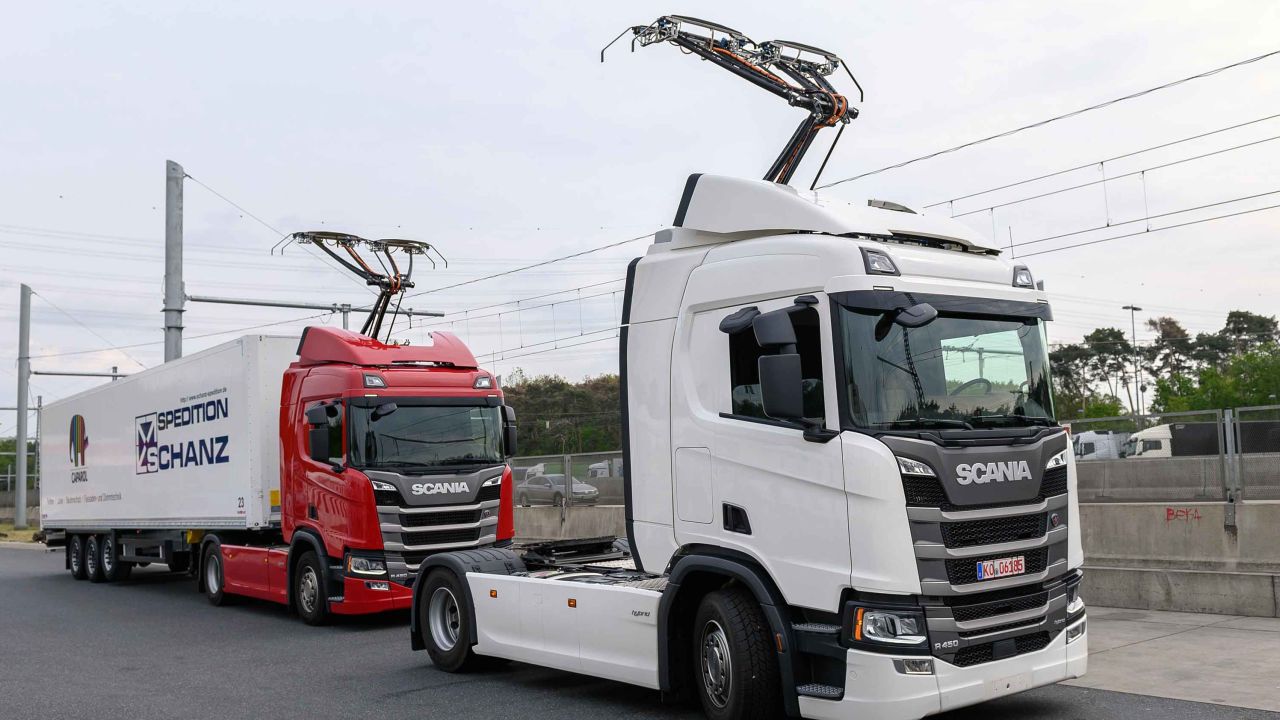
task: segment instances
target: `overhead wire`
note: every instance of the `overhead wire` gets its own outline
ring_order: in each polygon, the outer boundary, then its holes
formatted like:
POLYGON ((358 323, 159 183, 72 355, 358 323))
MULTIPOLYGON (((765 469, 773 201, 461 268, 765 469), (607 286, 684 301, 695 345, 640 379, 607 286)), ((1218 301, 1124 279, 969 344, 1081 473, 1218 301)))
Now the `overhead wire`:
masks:
POLYGON ((111 346, 111 349, 119 351, 129 359, 140 367, 146 370, 147 366, 124 349, 116 345, 89 326, 70 313, 64 310, 50 299, 35 290, 31 290, 32 294, 38 297, 43 301, 84 329, 99 339, 111 346))
POLYGON ((1251 64, 1280 54, 1280 49, 1208 70, 1136 92, 1001 132, 886 166, 818 186, 818 189, 824 189, 921 162, 1016 134, 1144 96, 1199 79, 1210 77, 1229 70, 1251 64))

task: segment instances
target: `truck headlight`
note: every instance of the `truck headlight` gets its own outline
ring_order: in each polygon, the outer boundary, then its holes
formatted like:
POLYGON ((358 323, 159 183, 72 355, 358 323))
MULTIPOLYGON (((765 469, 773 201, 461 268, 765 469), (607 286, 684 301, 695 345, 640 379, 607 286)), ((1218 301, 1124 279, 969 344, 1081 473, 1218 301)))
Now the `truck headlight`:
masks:
POLYGON ((1067 450, 1063 450, 1050 458, 1046 466, 1046 469, 1052 469, 1065 466, 1067 463, 1067 450))
POLYGON ((887 609, 858 607, 853 618, 852 641, 859 643, 869 643, 906 648, 927 646, 927 636, 925 616, 920 611, 904 609, 887 609))
POLYGON ((387 572, 385 561, 381 559, 357 555, 348 555, 346 564, 347 574, 354 575, 380 577, 385 576, 387 572))
POLYGON ((374 489, 381 491, 395 491, 397 490, 396 486, 390 483, 383 481, 371 479, 370 481, 374 489))
POLYGON ((922 462, 912 459, 899 456, 895 456, 901 473, 907 475, 934 477, 937 476, 930 466, 922 462))
POLYGON ((1086 619, 1083 619, 1066 629, 1066 643, 1070 644, 1084 635, 1086 628, 1086 619))
POLYGON ((1079 594, 1079 584, 1078 582, 1068 586, 1067 591, 1068 603, 1067 610, 1068 616, 1076 615, 1083 610, 1085 605, 1083 600, 1079 594))

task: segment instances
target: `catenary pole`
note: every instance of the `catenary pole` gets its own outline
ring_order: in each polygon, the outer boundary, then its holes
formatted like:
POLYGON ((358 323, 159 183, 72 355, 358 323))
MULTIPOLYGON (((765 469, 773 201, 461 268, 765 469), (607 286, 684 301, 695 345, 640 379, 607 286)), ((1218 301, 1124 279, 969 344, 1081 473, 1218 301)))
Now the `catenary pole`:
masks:
POLYGON ((17 484, 15 496, 14 525, 15 529, 25 529, 27 525, 26 501, 27 477, 27 419, 30 372, 30 308, 32 291, 29 286, 21 284, 20 291, 18 358, 17 402, 15 457, 17 484))
POLYGON ((185 173, 181 165, 172 161, 166 161, 165 247, 164 308, 164 357, 165 363, 182 357, 182 339, 185 296, 183 280, 183 185, 185 173))

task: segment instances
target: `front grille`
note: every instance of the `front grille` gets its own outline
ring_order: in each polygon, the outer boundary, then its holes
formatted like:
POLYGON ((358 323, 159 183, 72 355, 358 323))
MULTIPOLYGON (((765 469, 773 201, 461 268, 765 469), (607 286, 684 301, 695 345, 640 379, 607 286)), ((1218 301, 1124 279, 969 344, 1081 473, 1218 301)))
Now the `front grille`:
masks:
POLYGON ((478 522, 481 518, 481 510, 464 510, 417 514, 404 514, 400 516, 400 526, 405 527, 424 527, 473 523, 478 522))
POLYGON ((1045 471, 1042 479, 1040 496, 1044 497, 1049 497, 1067 493, 1068 489, 1067 466, 1062 466, 1045 471))
MULTIPOLYGON (((988 560, 994 560, 1009 556, 1007 553, 998 555, 984 556, 967 559, 952 559, 946 560, 946 568, 949 582, 953 585, 960 585, 978 582, 976 564, 988 560)), ((1047 565, 1048 548, 1041 548, 1023 553, 1025 560, 1025 571, 1022 576, 1010 576, 1017 577, 1036 574, 1044 571, 1047 565)))
POLYGON ((997 633, 1019 628, 1039 625, 1042 619, 1034 619, 1032 620, 1004 624, 976 630, 964 631, 959 632, 959 637, 966 638, 997 633))
POLYGON ((950 608, 956 621, 964 622, 1045 607, 1049 596, 1046 590, 1027 595, 1026 588, 1016 588, 1011 590, 992 593, 984 593, 977 602, 972 602, 973 598, 964 598, 965 605, 954 605, 950 608))
POLYGON ((407 546, 417 546, 450 544, 477 541, 480 535, 481 528, 470 528, 466 529, 402 533, 402 543, 407 546))
POLYGON ((902 475, 903 484, 908 506, 937 508, 946 512, 965 510, 988 509, 1015 506, 1039 504, 1048 496, 1066 493, 1065 468, 1062 468, 1061 480, 1049 477, 1052 473, 1056 473, 1058 469, 1046 473, 1041 493, 1035 497, 1023 500, 975 505, 956 505, 949 502, 939 478, 902 475))
MULTIPOLYGON (((967 667, 992 661, 994 657, 994 647, 996 643, 985 643, 977 645, 973 645, 963 648, 957 652, 951 661, 952 664, 961 667, 967 667)), ((1020 655, 1041 650, 1048 646, 1051 640, 1050 633, 1046 631, 1020 636, 1012 639, 1015 650, 1014 656, 1020 655)))
POLYGON ((939 480, 934 477, 927 477, 903 475, 902 478, 908 506, 931 507, 939 507, 947 503, 947 498, 939 480))
POLYGON ((399 507, 402 503, 402 499, 398 490, 393 489, 389 490, 375 489, 374 492, 376 505, 381 506, 390 506, 399 507))
POLYGON ((941 527, 944 543, 947 548, 958 548, 1005 543, 1038 538, 1045 536, 1047 516, 1044 512, 1038 514, 949 523, 943 523, 941 527))
POLYGON ((476 502, 482 502, 499 500, 501 495, 501 484, 493 484, 495 485, 485 486, 480 489, 476 502))

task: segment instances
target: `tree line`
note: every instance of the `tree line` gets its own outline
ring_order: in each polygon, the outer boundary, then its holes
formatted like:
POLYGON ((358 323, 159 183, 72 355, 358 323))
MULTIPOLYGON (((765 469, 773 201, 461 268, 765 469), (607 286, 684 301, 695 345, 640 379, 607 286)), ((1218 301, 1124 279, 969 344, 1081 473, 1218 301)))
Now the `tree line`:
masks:
POLYGON ((575 383, 555 375, 528 376, 518 369, 502 380, 505 401, 515 409, 519 428, 519 454, 523 456, 615 451, 622 448, 618 374, 606 374, 587 378, 575 383))
POLYGON ((1176 318, 1165 316, 1148 319, 1144 326, 1157 335, 1153 341, 1135 346, 1123 330, 1116 328, 1098 328, 1086 335, 1081 343, 1063 345, 1050 352, 1057 416, 1066 419, 1119 416, 1136 407, 1136 393, 1141 389, 1151 412, 1173 412, 1275 404, 1280 403, 1280 332, 1276 318, 1239 310, 1228 313, 1224 326, 1216 332, 1191 335, 1176 318), (1135 361, 1140 370, 1140 388, 1134 388, 1133 375, 1135 361))

